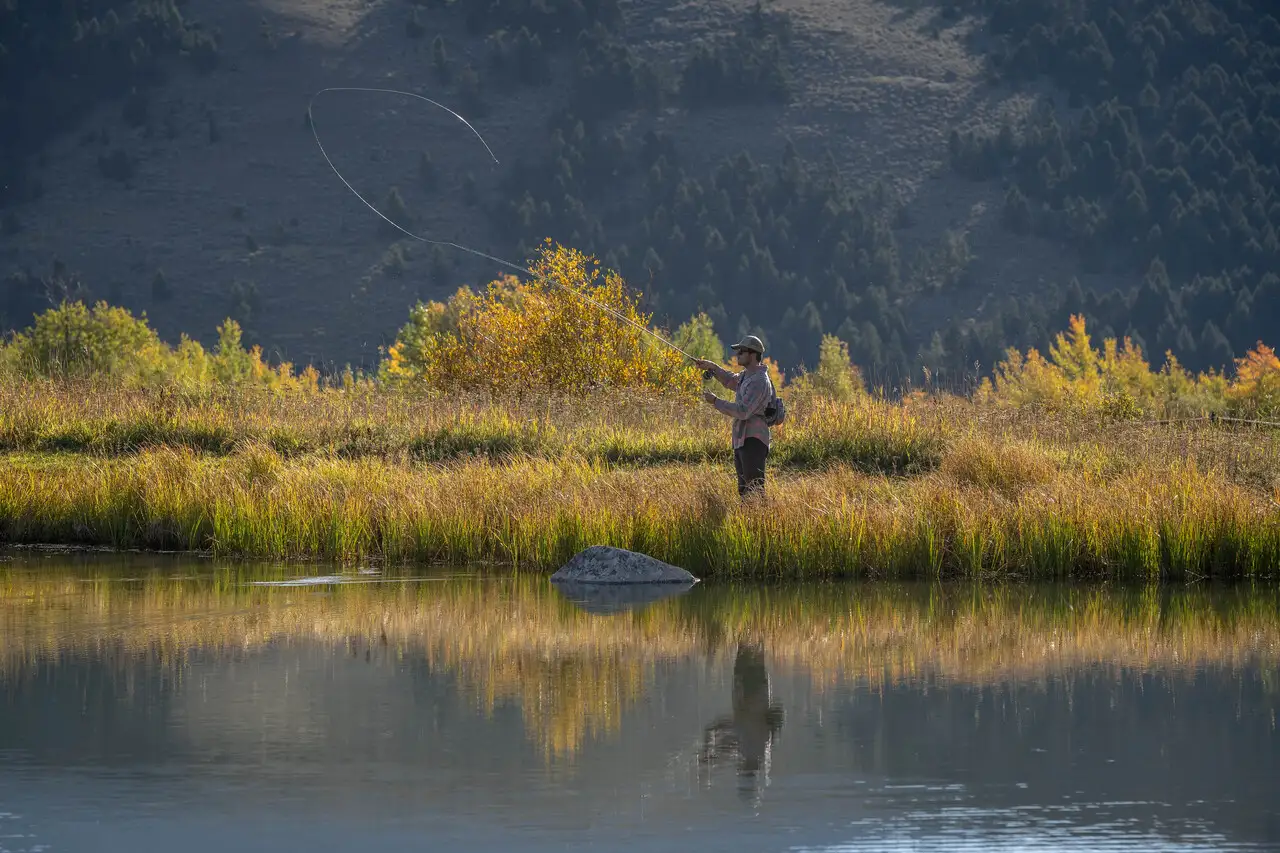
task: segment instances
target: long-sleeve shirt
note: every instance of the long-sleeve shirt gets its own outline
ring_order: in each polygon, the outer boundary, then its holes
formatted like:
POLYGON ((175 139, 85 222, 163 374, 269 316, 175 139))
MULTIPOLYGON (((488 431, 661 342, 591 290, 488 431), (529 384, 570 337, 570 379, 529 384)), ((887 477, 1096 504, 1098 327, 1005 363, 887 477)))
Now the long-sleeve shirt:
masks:
POLYGON ((732 445, 734 449, 741 448, 747 438, 757 438, 768 447, 770 443, 770 430, 763 418, 763 413, 773 398, 773 388, 766 369, 762 366, 755 366, 734 374, 722 368, 716 367, 713 374, 725 387, 735 391, 734 402, 719 398, 714 405, 721 412, 733 418, 732 433, 732 445))

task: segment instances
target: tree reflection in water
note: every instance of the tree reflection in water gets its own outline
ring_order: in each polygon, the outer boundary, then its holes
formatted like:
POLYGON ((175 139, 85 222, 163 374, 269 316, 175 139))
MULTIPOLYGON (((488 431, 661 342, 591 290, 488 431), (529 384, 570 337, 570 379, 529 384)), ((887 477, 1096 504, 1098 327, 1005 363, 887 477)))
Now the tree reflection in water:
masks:
POLYGON ((719 716, 705 727, 702 747, 699 756, 699 765, 708 771, 703 781, 708 784, 716 767, 729 760, 736 761, 739 794, 757 805, 768 783, 772 744, 783 726, 784 714, 781 704, 771 702, 770 682, 765 664, 763 646, 757 641, 740 643, 735 656, 732 693, 732 714, 719 716))

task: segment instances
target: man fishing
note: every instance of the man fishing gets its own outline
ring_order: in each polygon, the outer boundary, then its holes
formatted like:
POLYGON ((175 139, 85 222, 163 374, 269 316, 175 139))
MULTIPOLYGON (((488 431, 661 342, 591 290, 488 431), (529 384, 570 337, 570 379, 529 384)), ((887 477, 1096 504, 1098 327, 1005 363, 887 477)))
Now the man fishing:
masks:
POLYGON ((735 374, 708 360, 700 359, 695 361, 699 368, 709 373, 727 388, 735 391, 735 399, 731 402, 710 392, 703 393, 703 399, 721 412, 733 418, 732 442, 739 495, 744 497, 762 490, 765 482, 765 470, 770 444, 770 430, 764 414, 774 396, 774 390, 766 368, 762 364, 764 345, 758 337, 749 335, 733 347, 736 363, 744 369, 735 374))

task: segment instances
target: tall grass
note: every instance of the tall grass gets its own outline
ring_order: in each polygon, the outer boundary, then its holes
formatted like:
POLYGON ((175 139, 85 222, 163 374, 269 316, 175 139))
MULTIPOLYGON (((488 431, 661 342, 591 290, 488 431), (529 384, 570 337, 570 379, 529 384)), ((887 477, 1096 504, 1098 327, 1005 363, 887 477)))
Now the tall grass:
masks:
POLYGON ((967 480, 969 467, 909 478, 869 475, 839 464, 817 472, 780 474, 763 500, 739 504, 723 467, 706 464, 618 468, 579 459, 525 459, 496 467, 480 460, 414 467, 376 458, 286 460, 264 445, 246 445, 228 457, 208 457, 183 449, 146 450, 128 458, 56 457, 11 458, 0 474, 0 541, 101 544, 120 548, 193 549, 252 557, 431 562, 498 561, 536 569, 554 568, 587 545, 606 544, 638 550, 709 576, 800 577, 852 576, 889 578, 971 576, 1196 578, 1206 576, 1273 576, 1280 565, 1280 514, 1240 486, 1186 463, 1103 479, 1058 469, 1048 480, 1026 483, 1015 493, 967 480))
POLYGON ((772 483, 764 499, 740 506, 734 494, 726 419, 695 402, 655 396, 527 397, 521 401, 333 390, 318 393, 123 391, 92 385, 17 383, 0 391, 0 540, 207 551, 249 557, 409 561, 493 561, 551 569, 588 544, 610 544, 641 550, 709 576, 803 577, 1272 577, 1280 573, 1280 455, 1273 435, 1197 425, 1118 424, 996 408, 943 396, 897 403, 865 399, 843 405, 815 398, 794 400, 793 417, 775 436, 772 483))
MULTIPOLYGON (((195 391, 117 389, 95 383, 30 381, 0 386, 0 452, 75 452, 103 456, 125 455, 156 447, 188 448, 205 454, 228 455, 247 442, 267 445, 283 457, 328 456, 351 459, 371 456, 433 462, 480 456, 499 458, 516 454, 550 459, 567 456, 630 465, 731 460, 726 419, 695 400, 657 395, 628 396, 606 393, 580 397, 534 394, 518 401, 477 395, 413 395, 404 393, 331 390, 307 394, 251 388, 214 388, 195 391)), ((935 466, 940 458, 941 434, 889 403, 868 403, 855 407, 816 402, 779 431, 786 439, 777 446, 774 463, 786 467, 813 467, 837 460, 872 472, 913 473, 935 466)))

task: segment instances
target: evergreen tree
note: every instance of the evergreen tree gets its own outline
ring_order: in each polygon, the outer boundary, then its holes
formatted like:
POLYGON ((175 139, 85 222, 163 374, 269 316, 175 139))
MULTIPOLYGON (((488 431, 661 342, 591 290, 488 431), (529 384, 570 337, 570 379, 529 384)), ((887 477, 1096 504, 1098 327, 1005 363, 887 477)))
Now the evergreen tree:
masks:
POLYGON ((1200 357, 1200 362, 1207 367, 1224 371, 1233 363, 1234 353, 1226 337, 1211 319, 1204 324, 1197 349, 1200 357))
POLYGON ((384 216, 391 221, 379 220, 379 232, 385 236, 394 236, 400 233, 400 229, 411 229, 413 218, 398 188, 393 186, 390 190, 383 205, 384 216))
POLYGON ((432 42, 432 67, 438 82, 442 85, 446 85, 452 80, 452 70, 442 35, 437 35, 432 42))
POLYGON ((1016 234, 1025 235, 1031 230, 1031 212, 1029 203, 1017 184, 1012 184, 1006 193, 1002 215, 1002 221, 1004 225, 1016 234))
POLYGON ((430 265, 429 280, 436 289, 443 290, 448 287, 452 273, 452 266, 445 254, 443 247, 437 245, 433 248, 430 265))
POLYGON ((156 302, 160 303, 169 301, 172 297, 172 290, 162 269, 157 269, 152 279, 151 286, 152 299, 156 302))
POLYGON ((416 40, 422 39, 426 33, 426 29, 422 22, 420 11, 416 6, 411 8, 409 16, 406 22, 406 35, 410 38, 416 40))
POLYGON ((438 171, 429 153, 425 151, 421 153, 419 160, 419 175, 420 181, 425 188, 429 190, 434 190, 438 188, 439 180, 438 171))

